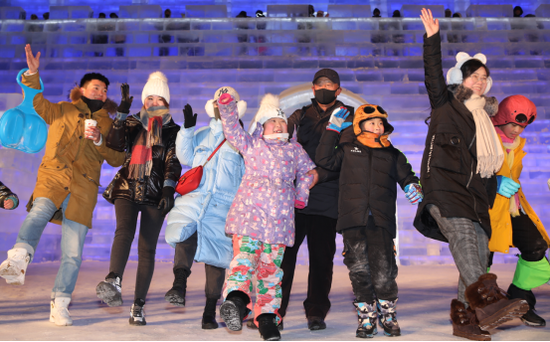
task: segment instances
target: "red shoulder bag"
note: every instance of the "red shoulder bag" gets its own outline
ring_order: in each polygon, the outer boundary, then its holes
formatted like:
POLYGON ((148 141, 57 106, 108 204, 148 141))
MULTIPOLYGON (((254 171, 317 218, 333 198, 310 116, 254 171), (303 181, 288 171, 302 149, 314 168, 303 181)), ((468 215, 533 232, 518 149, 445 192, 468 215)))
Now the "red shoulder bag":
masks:
POLYGON ((210 160, 223 144, 226 140, 225 138, 216 149, 211 154, 203 165, 200 165, 189 170, 182 175, 176 184, 175 191, 181 195, 184 195, 198 188, 200 184, 202 178, 204 165, 210 160))

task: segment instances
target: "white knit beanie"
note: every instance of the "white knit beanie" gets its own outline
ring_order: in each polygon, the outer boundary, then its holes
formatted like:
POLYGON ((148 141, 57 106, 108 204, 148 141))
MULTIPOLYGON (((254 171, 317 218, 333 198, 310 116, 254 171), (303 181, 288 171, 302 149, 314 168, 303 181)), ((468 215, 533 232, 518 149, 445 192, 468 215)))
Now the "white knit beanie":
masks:
POLYGON ((214 99, 208 100, 205 106, 205 110, 210 117, 215 117, 214 108, 213 103, 217 101, 220 97, 222 95, 226 93, 230 94, 235 100, 237 104, 239 118, 243 117, 247 109, 247 104, 245 100, 240 100, 240 96, 237 91, 233 88, 228 86, 223 86, 216 90, 214 94, 214 99))
POLYGON ((271 118, 278 118, 283 119, 287 124, 288 122, 287 117, 280 107, 279 97, 273 94, 267 93, 261 100, 259 109, 251 123, 250 127, 250 131, 254 131, 256 127, 256 121, 262 125, 271 118))
POLYGON ((166 77, 161 71, 157 71, 150 74, 148 80, 143 89, 142 94, 142 103, 144 103, 146 98, 151 95, 159 96, 165 99, 168 104, 170 103, 170 93, 166 77))
MULTIPOLYGON (((468 53, 464 52, 459 52, 456 56, 457 63, 454 67, 449 69, 446 76, 447 82, 449 84, 461 84, 463 81, 463 75, 461 69, 462 65, 467 61, 473 59, 477 59, 486 65, 487 59, 485 55, 481 53, 478 53, 472 57, 468 53)), ((492 86, 492 77, 488 76, 486 88, 484 94, 488 93, 492 86)))

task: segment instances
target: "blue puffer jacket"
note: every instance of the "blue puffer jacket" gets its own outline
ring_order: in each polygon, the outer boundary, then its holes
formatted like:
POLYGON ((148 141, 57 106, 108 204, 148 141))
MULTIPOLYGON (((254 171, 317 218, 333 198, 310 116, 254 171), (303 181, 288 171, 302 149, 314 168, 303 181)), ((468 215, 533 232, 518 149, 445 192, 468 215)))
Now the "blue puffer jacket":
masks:
MULTIPOLYGON (((233 255, 231 238, 225 235, 225 225, 226 217, 240 184, 245 169, 242 155, 226 141, 208 163, 204 167, 202 180, 198 188, 184 196, 178 196, 175 200, 175 205, 168 215, 165 237, 167 242, 174 248, 177 243, 187 240, 196 230, 197 234, 197 249, 194 260, 218 267, 228 268, 233 255)), ((224 138, 221 120, 211 119, 209 126, 194 131, 195 127, 187 128, 181 128, 176 139, 176 153, 180 162, 191 167, 202 165, 224 138)))

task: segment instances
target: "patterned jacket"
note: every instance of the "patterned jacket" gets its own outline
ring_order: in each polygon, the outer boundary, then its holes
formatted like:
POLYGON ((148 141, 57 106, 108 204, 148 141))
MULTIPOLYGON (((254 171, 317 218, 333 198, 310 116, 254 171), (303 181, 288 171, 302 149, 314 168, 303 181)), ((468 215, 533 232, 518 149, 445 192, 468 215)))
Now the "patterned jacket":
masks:
POLYGON ((259 124, 252 137, 239 125, 236 104, 232 102, 226 105, 219 104, 224 133, 228 141, 242 153, 245 163, 245 174, 228 214, 226 222, 226 233, 248 236, 266 243, 293 246, 295 238, 294 207, 295 200, 301 201, 307 204, 309 195, 309 186, 313 180, 311 176, 306 176, 307 172, 315 168, 315 164, 311 160, 301 145, 296 142, 286 142, 275 140, 263 140, 263 129, 259 124))

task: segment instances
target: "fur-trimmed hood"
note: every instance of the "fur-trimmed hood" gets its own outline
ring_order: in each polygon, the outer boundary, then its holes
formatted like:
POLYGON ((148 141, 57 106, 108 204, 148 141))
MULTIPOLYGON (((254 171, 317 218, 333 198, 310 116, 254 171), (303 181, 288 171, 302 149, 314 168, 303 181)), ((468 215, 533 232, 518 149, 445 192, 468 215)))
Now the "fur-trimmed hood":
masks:
MULTIPOLYGON (((472 96, 473 92, 472 90, 465 87, 461 84, 452 84, 447 86, 448 90, 452 93, 457 100, 462 103, 467 100, 472 96)), ((489 116, 494 116, 498 111, 498 100, 494 97, 488 97, 482 94, 481 97, 485 98, 486 102, 484 108, 489 116)))
MULTIPOLYGON (((113 117, 116 115, 116 111, 118 106, 115 102, 107 98, 102 108, 105 109, 110 116, 113 117)), ((73 103, 78 101, 82 99, 82 94, 79 86, 75 86, 71 91, 69 97, 70 99, 73 103)))

